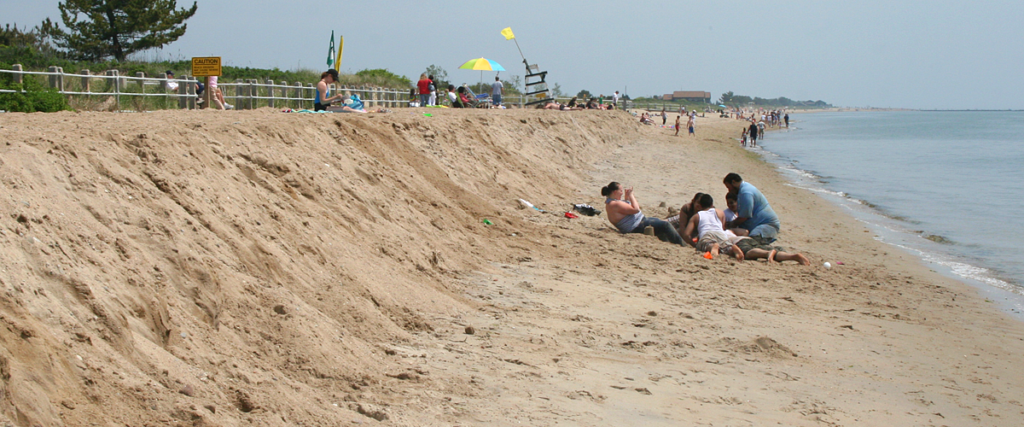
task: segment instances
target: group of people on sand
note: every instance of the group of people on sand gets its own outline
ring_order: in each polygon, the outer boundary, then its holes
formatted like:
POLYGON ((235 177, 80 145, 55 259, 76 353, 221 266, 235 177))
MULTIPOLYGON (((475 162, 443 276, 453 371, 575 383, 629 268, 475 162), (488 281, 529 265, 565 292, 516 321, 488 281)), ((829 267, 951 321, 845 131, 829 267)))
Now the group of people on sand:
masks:
POLYGON ((712 259, 721 254, 726 254, 740 261, 747 260, 766 259, 770 262, 795 261, 803 265, 810 265, 808 258, 800 253, 785 252, 782 248, 772 245, 777 239, 781 226, 781 222, 763 194, 754 185, 745 182, 737 173, 728 173, 722 181, 728 191, 725 197, 728 208, 724 210, 716 209, 711 194, 697 193, 692 200, 681 207, 678 215, 665 219, 648 217, 643 214, 632 188, 624 188, 617 182, 612 182, 601 189, 609 221, 621 234, 638 233, 653 234, 661 240, 680 245, 689 245, 704 253, 706 258, 712 259))
POLYGON ((582 110, 614 110, 617 106, 614 104, 605 104, 592 97, 584 104, 578 101, 578 97, 574 96, 567 103, 563 104, 553 100, 542 104, 538 104, 536 108, 539 109, 543 109, 567 111, 582 110))
MULTIPOLYGON (((750 125, 744 128, 741 135, 740 142, 742 146, 746 147, 749 141, 750 147, 756 147, 758 139, 764 140, 765 130, 769 128, 776 127, 781 128, 784 122, 786 128, 789 128, 789 114, 780 110, 773 110, 769 111, 762 111, 759 120, 756 113, 752 113, 749 117, 750 125)), ((741 114, 737 117, 743 117, 741 114)))

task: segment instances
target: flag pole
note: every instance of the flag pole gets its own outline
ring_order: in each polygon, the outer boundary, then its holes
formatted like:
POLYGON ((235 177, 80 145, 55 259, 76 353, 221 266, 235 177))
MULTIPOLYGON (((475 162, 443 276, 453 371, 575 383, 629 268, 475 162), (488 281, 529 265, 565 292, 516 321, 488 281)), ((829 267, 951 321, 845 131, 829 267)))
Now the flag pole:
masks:
POLYGON ((512 38, 515 43, 525 63, 525 57, 522 52, 520 47, 519 46, 516 38, 512 38))

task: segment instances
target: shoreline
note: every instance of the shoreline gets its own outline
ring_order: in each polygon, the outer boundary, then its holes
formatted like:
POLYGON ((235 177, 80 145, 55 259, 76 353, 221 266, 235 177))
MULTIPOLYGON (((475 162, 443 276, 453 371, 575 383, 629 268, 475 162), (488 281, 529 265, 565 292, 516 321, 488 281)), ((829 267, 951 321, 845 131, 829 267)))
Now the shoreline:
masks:
MULTIPOLYGON (((762 145, 758 145, 759 151, 768 155, 762 155, 766 162, 777 168, 796 186, 812 192, 818 196, 850 211, 850 215, 855 219, 869 225, 878 236, 878 240, 908 253, 920 259, 922 263, 939 271, 943 276, 966 283, 994 300, 999 301, 1003 312, 1024 322, 1024 286, 1021 282, 990 266, 991 262, 941 247, 929 247, 930 243, 913 240, 917 238, 931 241, 935 245, 957 245, 962 243, 951 241, 946 237, 912 227, 917 223, 904 217, 887 211, 868 200, 858 199, 822 180, 820 172, 801 169, 797 164, 801 159, 786 157, 762 145)), ((779 133, 784 129, 774 129, 772 133, 779 133)))

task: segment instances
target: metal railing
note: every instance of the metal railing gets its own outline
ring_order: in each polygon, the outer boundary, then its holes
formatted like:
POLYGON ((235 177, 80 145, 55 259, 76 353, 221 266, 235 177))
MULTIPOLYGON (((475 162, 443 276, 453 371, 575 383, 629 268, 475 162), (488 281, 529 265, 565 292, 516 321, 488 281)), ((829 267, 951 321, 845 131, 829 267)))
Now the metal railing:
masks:
MULTIPOLYGON (((121 110, 122 98, 162 100, 154 102, 135 102, 136 106, 148 107, 152 109, 169 108, 193 109, 197 107, 197 78, 190 76, 179 78, 169 78, 164 74, 154 77, 147 77, 141 71, 134 76, 120 75, 118 70, 109 70, 102 74, 94 74, 87 70, 76 73, 65 73, 61 67, 49 67, 48 71, 23 71, 22 66, 17 64, 10 70, 0 69, 0 74, 11 74, 15 83, 22 84, 25 78, 41 78, 47 80, 46 85, 69 97, 105 97, 114 99, 116 110, 121 110)), ((313 108, 315 89, 314 84, 297 82, 291 85, 283 81, 246 79, 235 82, 220 82, 218 86, 228 103, 239 109, 253 109, 261 107, 307 109, 313 108)), ((331 91, 358 95, 367 108, 387 107, 392 108, 408 106, 408 90, 375 87, 336 85, 331 84, 331 91)), ((14 93, 20 90, 0 89, 0 93, 14 93)))

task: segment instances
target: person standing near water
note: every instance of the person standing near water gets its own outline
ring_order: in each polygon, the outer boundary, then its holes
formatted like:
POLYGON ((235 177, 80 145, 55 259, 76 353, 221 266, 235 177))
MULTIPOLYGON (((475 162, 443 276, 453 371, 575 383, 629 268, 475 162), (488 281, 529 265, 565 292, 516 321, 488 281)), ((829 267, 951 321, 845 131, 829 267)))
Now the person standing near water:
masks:
POLYGON ((757 124, 752 120, 749 128, 750 147, 756 147, 756 143, 758 135, 758 128, 757 124))
POLYGON ((785 124, 787 129, 789 128, 789 116, 788 112, 787 112, 784 117, 785 124))

